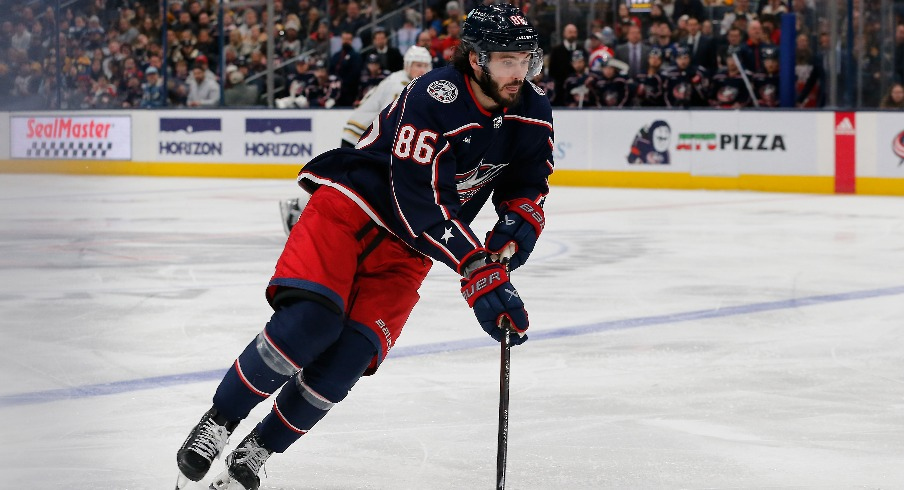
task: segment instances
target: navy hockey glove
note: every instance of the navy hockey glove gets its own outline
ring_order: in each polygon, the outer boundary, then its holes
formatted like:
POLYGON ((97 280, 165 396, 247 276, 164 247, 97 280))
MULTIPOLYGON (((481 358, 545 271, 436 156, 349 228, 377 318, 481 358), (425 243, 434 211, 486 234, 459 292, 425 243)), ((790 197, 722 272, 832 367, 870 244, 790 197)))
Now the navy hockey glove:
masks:
POLYGON ((505 331, 502 325, 503 320, 507 319, 511 328, 510 339, 511 345, 519 345, 528 339, 525 333, 528 327, 528 316, 523 303, 514 287, 510 282, 505 267, 498 263, 491 263, 475 269, 470 275, 468 279, 461 279, 462 286, 461 291, 463 296, 473 310, 481 326, 491 337, 501 342, 505 331))
POLYGON ((513 200, 500 203, 500 219, 488 234, 486 240, 486 248, 490 251, 491 257, 500 256, 499 259, 509 256, 508 269, 513 271, 526 262, 536 243, 539 236, 545 225, 545 219, 543 209, 534 202, 523 198, 513 200), (514 254, 510 253, 513 246, 514 254))

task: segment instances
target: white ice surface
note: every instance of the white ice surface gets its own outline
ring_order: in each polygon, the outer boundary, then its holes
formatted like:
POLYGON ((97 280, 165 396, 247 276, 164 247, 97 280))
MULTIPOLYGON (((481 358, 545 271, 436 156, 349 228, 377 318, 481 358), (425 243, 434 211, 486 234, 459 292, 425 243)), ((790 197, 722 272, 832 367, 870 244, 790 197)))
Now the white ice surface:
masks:
MULTIPOLYGON (((904 198, 753 193, 554 188, 546 207, 548 226, 530 262, 512 275, 531 316, 530 342, 513 349, 508 489, 794 489, 904 488, 904 198)), ((1 175, 0 194, 0 489, 170 489, 175 481, 175 450, 209 404, 220 375, 270 317, 263 291, 285 239, 278 217, 277 200, 298 194, 293 182, 268 180, 1 175)), ((499 354, 459 296, 456 276, 438 264, 421 290, 422 298, 396 348, 375 376, 361 380, 347 399, 286 453, 270 458, 262 489, 479 489, 495 485, 499 354)), ((474 222, 479 235, 493 223, 487 213, 474 222)), ((270 409, 266 402, 252 412, 254 423, 270 409)), ((238 427, 236 441, 254 426, 250 421, 238 427)))

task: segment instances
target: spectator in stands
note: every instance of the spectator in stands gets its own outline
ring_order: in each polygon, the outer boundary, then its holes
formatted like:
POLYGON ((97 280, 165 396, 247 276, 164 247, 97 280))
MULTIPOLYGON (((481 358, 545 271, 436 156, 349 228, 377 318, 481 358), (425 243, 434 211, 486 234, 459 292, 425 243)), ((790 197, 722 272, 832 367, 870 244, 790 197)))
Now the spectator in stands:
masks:
POLYGON ((446 32, 433 39, 434 49, 443 59, 447 63, 450 61, 455 49, 460 43, 461 26, 458 22, 451 20, 445 26, 446 32))
POLYGON ((192 75, 188 81, 188 93, 186 105, 189 107, 213 107, 217 106, 219 102, 220 90, 218 85, 215 80, 207 77, 204 66, 200 64, 196 64, 192 70, 192 75))
POLYGON ((164 98, 161 79, 160 79, 158 69, 154 67, 149 67, 145 73, 146 80, 142 87, 143 94, 140 105, 143 108, 158 108, 164 106, 164 98))
POLYGON ((402 27, 397 30, 395 41, 397 47, 400 53, 404 54, 410 46, 417 45, 417 38, 422 30, 415 26, 420 24, 420 17, 414 9, 408 8, 406 11, 402 27))
POLYGON ((642 29, 642 24, 639 18, 631 13, 626 2, 619 2, 617 9, 617 13, 615 25, 615 30, 618 41, 618 43, 624 43, 627 39, 628 30, 631 25, 634 25, 642 29))
POLYGON ((349 0, 346 6, 345 15, 336 19, 333 23, 333 27, 332 31, 334 35, 340 35, 345 32, 351 32, 354 37, 358 37, 358 30, 367 25, 367 19, 361 15, 361 11, 360 6, 356 0, 349 0))
POLYGON ((461 25, 464 21, 466 17, 465 13, 462 10, 459 2, 455 0, 451 0, 446 3, 445 8, 445 17, 442 22, 443 28, 447 28, 450 23, 454 23, 461 25))
POLYGON ((769 14, 760 16, 760 22, 762 26, 764 43, 777 46, 780 44, 781 36, 781 30, 777 21, 777 17, 769 14))
POLYGON ((302 42, 299 37, 300 23, 294 14, 289 16, 284 28, 284 35, 279 38, 277 50, 278 54, 285 60, 291 59, 302 53, 302 42))
POLYGON ((31 45, 32 35, 27 29, 25 22, 20 20, 15 26, 15 33, 12 35, 10 45, 12 48, 22 52, 27 53, 31 45))
POLYGON ((705 8, 701 0, 675 0, 673 13, 672 14, 672 20, 677 24, 678 19, 685 15, 689 18, 697 19, 699 21, 705 18, 706 16, 705 8))
POLYGON ((106 109, 116 107, 117 103, 115 86, 111 85, 105 75, 100 75, 97 80, 95 80, 92 86, 92 100, 90 104, 92 108, 97 108, 106 109))
POLYGON ((687 22, 688 35, 684 42, 684 46, 687 48, 691 55, 691 60, 692 64, 703 67, 710 75, 716 72, 717 66, 717 48, 715 40, 708 36, 703 35, 700 29, 700 23, 696 18, 690 17, 687 22))
POLYGON ((341 39, 342 43, 340 51, 334 54, 330 61, 329 70, 330 74, 338 78, 341 82, 341 90, 339 95, 336 99, 336 105, 344 107, 351 107, 357 98, 361 72, 362 68, 362 62, 360 54, 353 48, 352 44, 354 36, 352 31, 346 31, 341 33, 341 39))
POLYGON ((904 109, 904 86, 900 83, 894 83, 880 104, 880 108, 885 109, 894 109, 899 110, 904 109))
POLYGON ((725 13, 721 21, 721 35, 726 35, 737 19, 741 18, 745 19, 747 23, 757 18, 755 13, 751 9, 749 0, 736 0, 734 4, 734 10, 725 13))
POLYGON ((433 48, 434 45, 433 40, 433 29, 425 29, 418 36, 418 41, 417 45, 426 49, 430 52, 432 59, 432 66, 435 68, 446 65, 445 59, 441 56, 442 55, 433 48))
POLYGON ((309 36, 304 43, 303 52, 312 52, 310 56, 322 59, 329 59, 330 53, 331 33, 329 27, 329 22, 326 18, 318 23, 316 31, 309 36))
POLYGON ((566 105, 570 99, 569 95, 565 93, 564 86, 565 80, 574 74, 573 61, 572 53, 576 50, 583 51, 578 42, 578 28, 573 24, 567 24, 564 28, 562 34, 562 43, 555 46, 550 50, 548 71, 551 78, 553 79, 555 88, 555 97, 552 104, 558 106, 566 105))
POLYGON ((780 16, 788 11, 787 3, 783 0, 763 0, 759 2, 758 17, 762 20, 763 16, 772 16, 775 18, 780 18, 780 16))
POLYGON ((199 55, 195 58, 202 57, 207 58, 209 65, 218 66, 219 54, 219 49, 217 44, 211 36, 211 32, 205 29, 200 29, 196 37, 195 48, 199 55))
POLYGON ((823 107, 825 100, 824 73, 822 58, 818 53, 814 53, 810 46, 809 37, 806 33, 800 33, 796 39, 796 58, 795 63, 796 85, 796 103, 798 107, 808 108, 823 107))
POLYGON ((135 76, 123 81, 123 88, 120 92, 120 103, 123 108, 140 108, 144 94, 141 80, 135 76))
POLYGON ((437 35, 443 31, 443 18, 437 12, 436 7, 429 5, 424 9, 423 26, 423 30, 426 31, 432 29, 437 35))
POLYGON ((303 96, 305 101, 312 107, 332 108, 338 104, 338 99, 343 91, 342 80, 335 75, 330 75, 324 61, 318 60, 314 62, 313 71, 314 77, 310 83, 304 87, 303 96))
POLYGON ((379 64, 382 70, 386 70, 393 72, 403 69, 404 63, 402 55, 398 49, 389 45, 387 33, 383 27, 378 27, 373 30, 372 41, 373 53, 377 55, 379 64))
POLYGON ((601 71, 602 67, 608 59, 614 57, 614 51, 604 43, 604 36, 602 32, 596 32, 590 36, 588 46, 588 67, 591 72, 596 72, 601 71))
POLYGON ((904 83, 904 24, 898 24, 895 29, 894 59, 893 78, 895 82, 904 83))
MULTIPOLYGON (((302 31, 300 31, 300 37, 307 39, 312 34, 316 32, 321 21, 324 20, 321 11, 315 7, 311 7, 305 11, 299 13, 299 18, 302 19, 302 31)), ((302 2, 306 2, 308 0, 302 0, 302 2)), ((327 20, 327 28, 329 24, 327 20)))
POLYGON ((224 90, 224 104, 229 107, 245 107, 258 105, 259 95, 257 86, 244 83, 244 76, 242 72, 236 69, 229 73, 227 77, 231 87, 224 90))
POLYGON ((647 72, 649 65, 649 55, 651 48, 642 42, 642 35, 640 27, 632 24, 628 28, 626 42, 615 47, 615 57, 619 60, 627 64, 629 68, 627 74, 631 78, 647 72))
POLYGON ((815 10, 809 6, 807 0, 792 0, 792 11, 795 15, 797 32, 809 35, 814 35, 816 30, 816 24, 817 18, 815 10))
POLYGON ((668 24, 671 29, 671 20, 664 10, 661 1, 657 0, 652 4, 649 15, 649 22, 650 26, 664 24, 668 24))

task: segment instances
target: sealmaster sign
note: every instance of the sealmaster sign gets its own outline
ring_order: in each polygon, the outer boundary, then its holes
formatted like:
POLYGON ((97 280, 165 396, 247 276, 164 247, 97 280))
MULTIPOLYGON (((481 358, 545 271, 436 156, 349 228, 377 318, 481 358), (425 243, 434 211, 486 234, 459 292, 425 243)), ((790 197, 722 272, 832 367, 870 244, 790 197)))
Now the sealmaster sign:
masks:
POLYGON ((41 159, 116 160, 131 160, 131 118, 127 116, 105 117, 82 116, 76 117, 46 116, 34 117, 11 117, 11 154, 12 158, 41 159))

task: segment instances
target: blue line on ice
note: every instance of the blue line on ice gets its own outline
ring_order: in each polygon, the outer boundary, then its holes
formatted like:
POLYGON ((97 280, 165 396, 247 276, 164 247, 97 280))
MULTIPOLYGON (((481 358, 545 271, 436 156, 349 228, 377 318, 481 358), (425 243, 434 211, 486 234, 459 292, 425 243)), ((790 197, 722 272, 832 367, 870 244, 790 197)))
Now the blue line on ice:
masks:
MULTIPOLYGON (((706 310, 699 310, 663 315, 615 320, 553 329, 529 334, 532 341, 567 337, 601 332, 675 323, 687 321, 720 318, 771 311, 904 294, 904 286, 891 287, 758 303, 706 310)), ((0 407, 20 406, 64 400, 78 399, 193 383, 219 380, 225 372, 225 366, 223 369, 94 384, 67 388, 0 396, 0 407)), ((395 348, 390 355, 393 359, 487 347, 494 344, 487 336, 457 341, 435 343, 395 348)))

